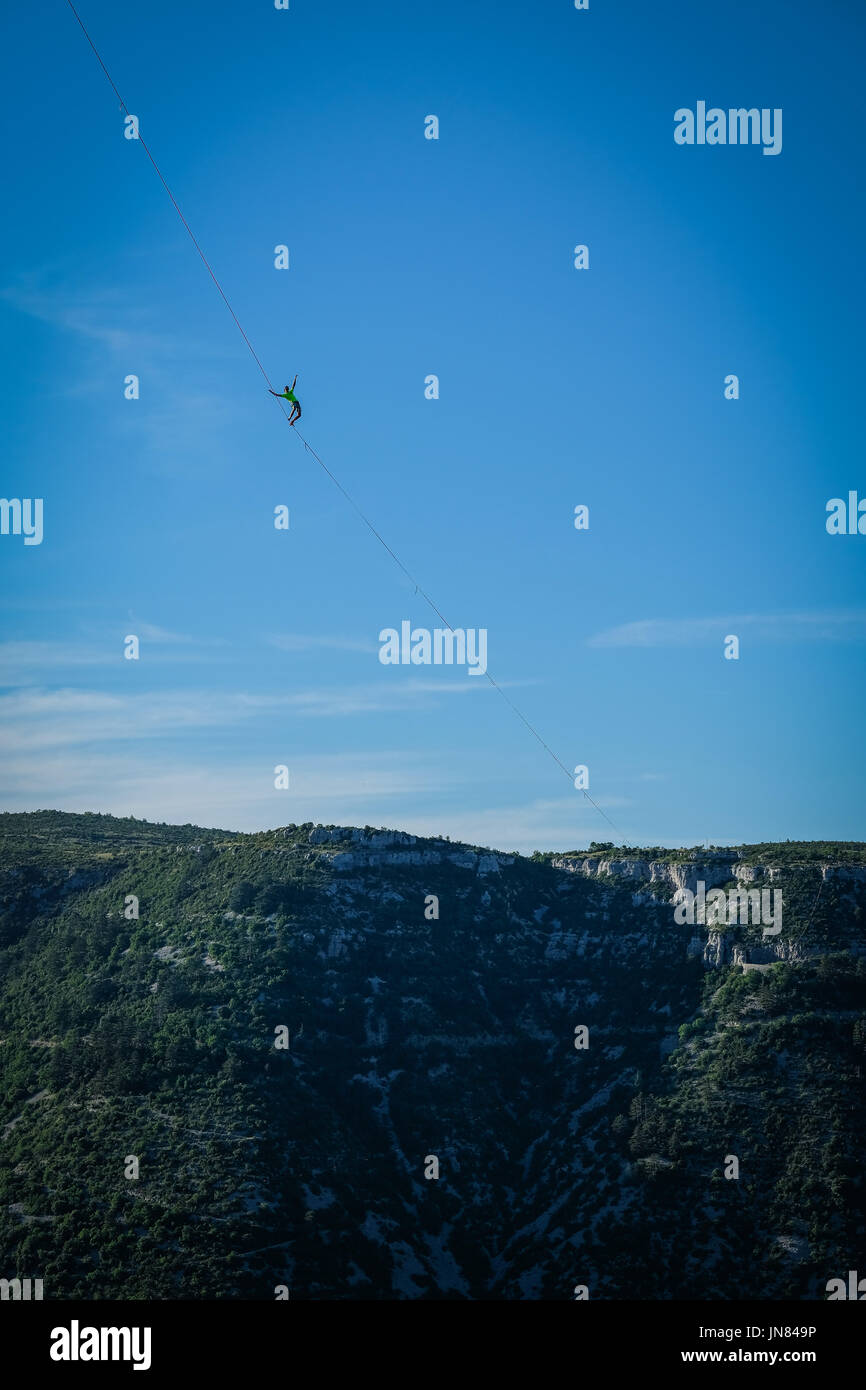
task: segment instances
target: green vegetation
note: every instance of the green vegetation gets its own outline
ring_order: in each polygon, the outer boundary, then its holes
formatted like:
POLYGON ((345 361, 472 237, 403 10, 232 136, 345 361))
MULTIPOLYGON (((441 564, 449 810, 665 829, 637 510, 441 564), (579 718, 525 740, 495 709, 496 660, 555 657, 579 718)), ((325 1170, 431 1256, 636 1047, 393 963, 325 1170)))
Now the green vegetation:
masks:
MULTIPOLYGON (((525 1278, 543 1299, 570 1299, 576 1265, 596 1297, 820 1297, 825 1281, 853 1267, 863 1247, 866 1029, 862 875, 822 874, 820 865, 862 865, 864 845, 743 847, 748 863, 777 865, 786 903, 779 959, 764 972, 702 967, 666 902, 635 901, 633 883, 557 871, 546 854, 483 867, 471 848, 441 840, 407 844, 383 829, 325 837, 308 824, 252 835, 48 811, 0 818, 0 1276, 43 1277, 48 1298, 272 1298, 275 1284, 289 1283, 293 1298, 521 1297, 525 1278), (426 1155, 439 1156, 440 1180, 424 1180, 426 1155), (589 1027, 590 1048, 574 1049, 577 1024, 589 1027), (739 1158, 740 1179, 723 1176, 728 1154, 739 1158), (439 897, 439 918, 424 916, 428 894, 439 897), (273 1046, 279 1026, 289 1029, 289 1048, 273 1046)), ((726 937, 746 951, 762 945, 760 928, 732 927, 726 937)), ((613 859, 627 852, 596 844, 592 852, 613 859)), ((641 859, 673 851, 628 850, 641 859)))

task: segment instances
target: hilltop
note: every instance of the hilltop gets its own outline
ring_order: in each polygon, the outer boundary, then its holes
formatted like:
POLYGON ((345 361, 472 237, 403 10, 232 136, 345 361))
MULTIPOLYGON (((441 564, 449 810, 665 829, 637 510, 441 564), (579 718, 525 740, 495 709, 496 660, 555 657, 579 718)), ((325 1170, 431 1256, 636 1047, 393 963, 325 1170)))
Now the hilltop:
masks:
POLYGON ((578 1283, 594 1298, 820 1298, 827 1280, 855 1266, 866 1228, 861 1157, 866 1136, 862 1075, 866 1049, 866 845, 784 844, 679 851, 602 844, 568 854, 524 856, 385 829, 300 825, 254 834, 44 811, 0 816, 0 1054, 5 1082, 0 1118, 0 1275, 44 1277, 47 1297, 272 1297, 279 1284, 301 1299, 571 1299, 578 1283), (784 931, 768 942, 754 924, 723 929, 676 926, 670 900, 677 884, 771 884, 785 893, 784 931), (730 1154, 739 1159, 739 1179, 724 1177, 730 1154))

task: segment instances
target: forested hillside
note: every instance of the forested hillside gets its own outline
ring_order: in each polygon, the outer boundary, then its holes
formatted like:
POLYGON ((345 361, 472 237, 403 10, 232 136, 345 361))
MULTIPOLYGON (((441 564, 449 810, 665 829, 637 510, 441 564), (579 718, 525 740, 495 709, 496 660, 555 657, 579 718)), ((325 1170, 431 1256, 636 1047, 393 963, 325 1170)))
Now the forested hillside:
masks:
POLYGON ((825 1282, 863 1264, 866 1028, 866 845, 764 845, 710 853, 596 845, 588 852, 527 858, 386 831, 302 825, 254 835, 42 811, 0 817, 0 1277, 42 1277, 47 1298, 272 1298, 282 1285, 297 1299, 572 1299, 579 1284, 594 1298, 825 1298, 825 1282), (674 922, 673 887, 702 877, 715 884, 771 886, 784 894, 784 930, 768 940, 759 926, 687 927, 674 922))

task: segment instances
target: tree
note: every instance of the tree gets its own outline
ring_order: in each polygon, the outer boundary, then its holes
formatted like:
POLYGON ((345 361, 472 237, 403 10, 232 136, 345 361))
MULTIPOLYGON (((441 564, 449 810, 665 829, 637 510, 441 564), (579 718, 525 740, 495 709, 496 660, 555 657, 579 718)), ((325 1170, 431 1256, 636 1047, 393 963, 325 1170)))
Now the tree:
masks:
POLYGON ((251 906, 256 894, 256 885, 246 880, 241 879, 235 885, 230 896, 229 903, 231 910, 238 912, 242 912, 251 906))

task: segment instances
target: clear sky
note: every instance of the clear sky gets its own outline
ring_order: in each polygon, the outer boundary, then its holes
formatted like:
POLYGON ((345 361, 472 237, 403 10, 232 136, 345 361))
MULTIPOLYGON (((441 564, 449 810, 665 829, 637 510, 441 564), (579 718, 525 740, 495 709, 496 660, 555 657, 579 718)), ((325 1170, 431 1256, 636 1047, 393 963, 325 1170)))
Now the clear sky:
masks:
POLYGON ((612 831, 486 681, 457 668, 382 666, 379 630, 438 621, 311 456, 290 433, 139 143, 124 138, 123 114, 67 5, 7 9, 0 107, 7 132, 0 307, 3 324, 3 497, 44 499, 43 544, 0 535, 0 806, 102 811, 240 829, 312 821, 386 825, 512 849, 577 847, 595 839, 654 844, 865 837, 863 724, 866 536, 828 536, 826 502, 866 488, 861 425, 863 369, 862 5, 734 0, 725 5, 565 0, 384 3, 152 0, 132 6, 80 0, 80 14, 274 383, 297 374, 304 434, 455 627, 487 629, 489 671, 568 768, 582 762, 612 831), (676 145, 673 112, 697 105, 783 109, 783 147, 676 145), (123 658, 125 635, 140 637, 140 660, 123 658), (272 525, 277 504, 291 508, 288 532, 272 525), (574 530, 575 505, 589 506, 589 530, 574 530), (723 658, 726 635, 740 636, 739 660, 723 658), (140 377, 140 400, 124 399, 126 375, 140 377), (289 245, 290 269, 274 269, 276 245, 289 245), (589 269, 573 268, 575 245, 589 246, 589 269), (724 399, 727 374, 739 375, 740 399, 724 399), (276 765, 289 766, 289 790, 274 789, 276 765), (424 139, 429 114, 440 118, 439 140, 424 139), (424 399, 429 374, 440 378, 439 400, 424 399))

